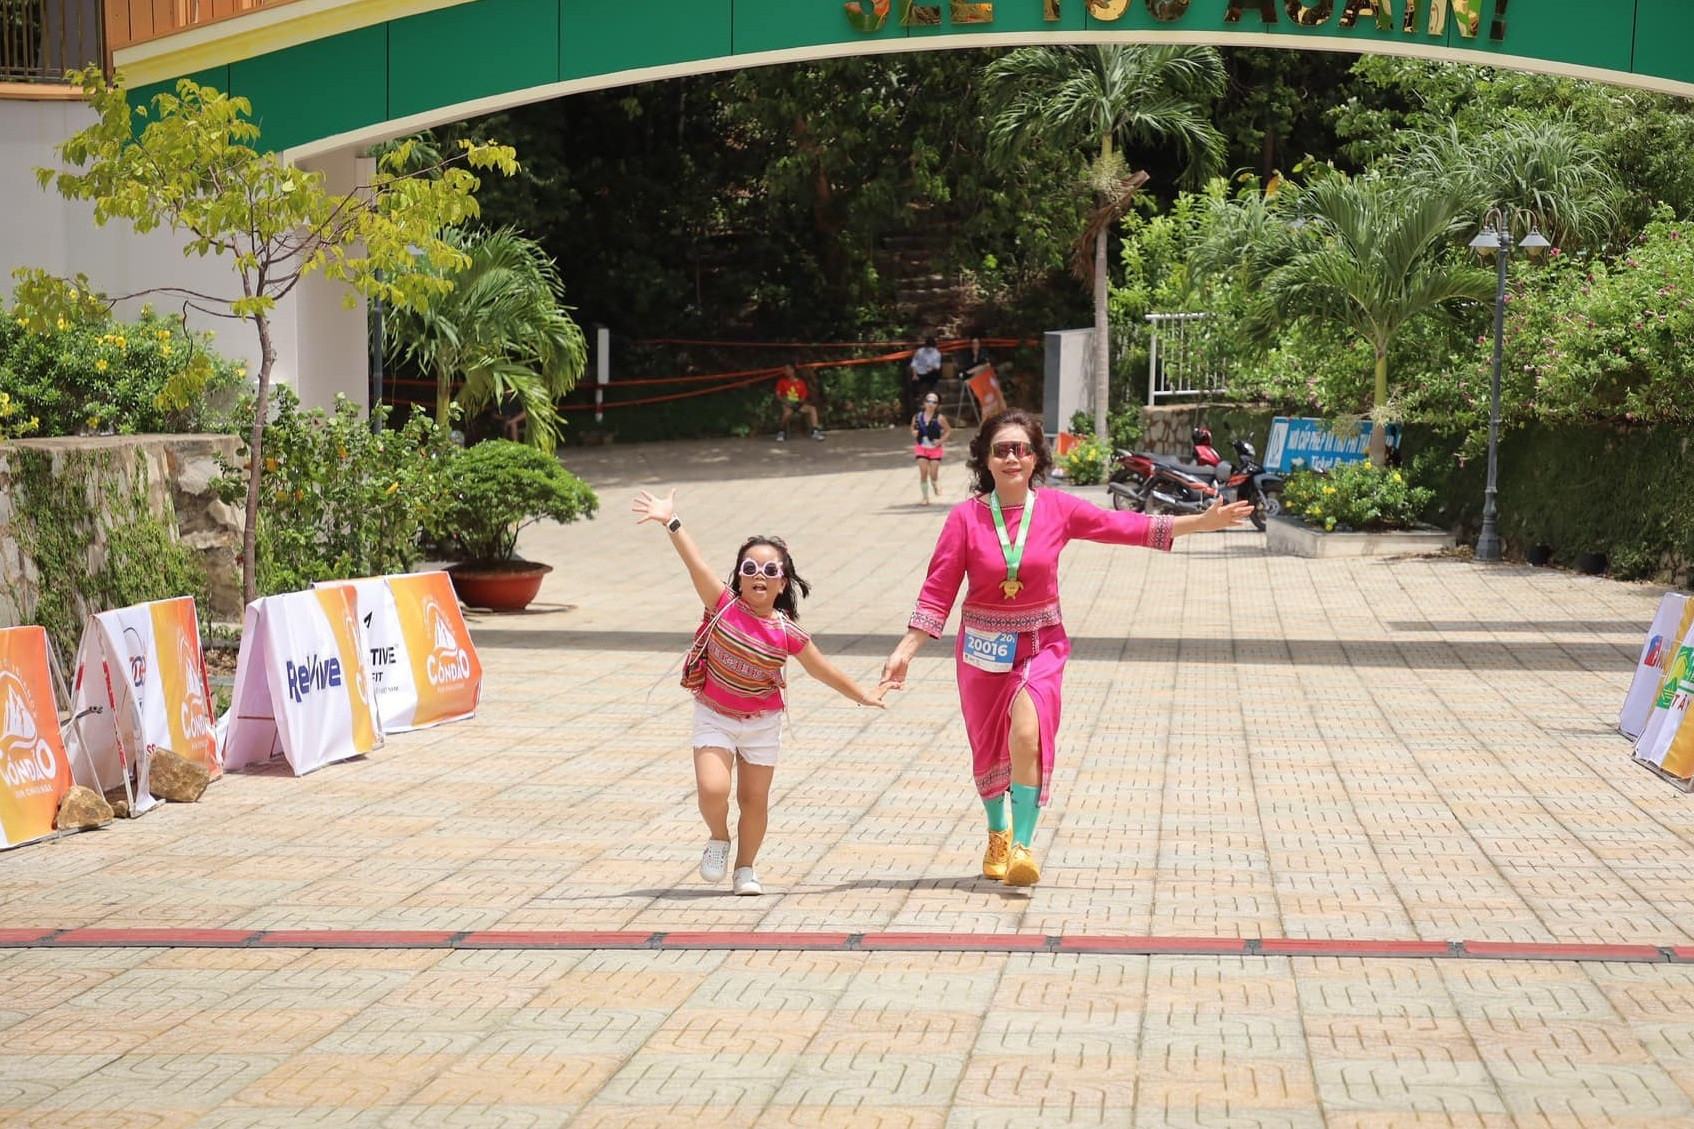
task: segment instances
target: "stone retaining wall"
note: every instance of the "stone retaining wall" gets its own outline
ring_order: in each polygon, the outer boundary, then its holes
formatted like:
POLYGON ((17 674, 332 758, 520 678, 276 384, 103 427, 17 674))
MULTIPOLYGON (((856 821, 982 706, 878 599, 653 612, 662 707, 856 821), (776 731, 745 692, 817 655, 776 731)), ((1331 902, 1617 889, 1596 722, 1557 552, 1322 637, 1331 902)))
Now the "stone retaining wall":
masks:
MULTIPOLYGON (((240 440, 231 435, 189 434, 26 439, 0 444, 0 626, 20 623, 19 605, 32 608, 41 585, 54 579, 40 576, 34 561, 25 557, 16 536, 12 457, 17 448, 48 452, 55 473, 82 453, 109 453, 111 478, 103 484, 90 483, 90 507, 102 516, 102 530, 115 519, 110 505, 123 505, 120 515, 129 512, 127 500, 134 483, 143 476, 146 483, 146 511, 176 530, 178 541, 198 551, 209 582, 212 619, 239 620, 241 612, 240 561, 243 515, 239 507, 223 504, 210 485, 219 472, 218 454, 233 459, 240 440)), ((100 566, 105 549, 104 538, 98 535, 90 549, 90 570, 100 566)))

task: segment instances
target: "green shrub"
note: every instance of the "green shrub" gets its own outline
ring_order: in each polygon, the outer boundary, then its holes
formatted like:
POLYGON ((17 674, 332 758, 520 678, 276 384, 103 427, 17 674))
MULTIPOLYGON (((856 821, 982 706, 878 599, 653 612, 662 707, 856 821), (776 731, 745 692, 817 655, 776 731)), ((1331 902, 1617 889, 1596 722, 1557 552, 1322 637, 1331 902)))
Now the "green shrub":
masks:
POLYGON ((0 316, 0 392, 7 396, 17 420, 35 419, 36 427, 8 432, 56 436, 106 432, 126 434, 227 430, 227 414, 247 376, 243 365, 210 352, 211 334, 186 334, 180 321, 147 311, 135 322, 121 322, 107 317, 73 324, 62 319, 46 332, 31 332, 14 316, 0 316))
POLYGON ((438 533, 453 540, 469 560, 483 563, 511 560, 521 528, 545 518, 564 523, 594 515, 599 502, 591 489, 561 466, 555 458, 531 447, 504 440, 490 440, 455 454, 446 464, 440 510, 432 526, 438 533))
MULTIPOLYGON (((300 411, 298 397, 284 386, 274 391, 274 416, 265 431, 257 553, 257 587, 262 594, 300 590, 316 581, 409 571, 422 557, 420 536, 426 519, 439 504, 442 468, 455 449, 425 411, 415 411, 403 427, 373 434, 359 407, 339 396, 333 413, 300 411)), ((219 487, 226 502, 241 504, 246 494, 245 464, 227 468, 219 487)), ((241 410, 250 422, 251 403, 241 410)))
POLYGON ((1409 528, 1419 519, 1433 497, 1433 490, 1413 485, 1407 475, 1397 468, 1378 468, 1367 462, 1335 465, 1323 474, 1309 471, 1297 472, 1288 479, 1282 495, 1284 509, 1308 523, 1329 530, 1353 530, 1372 531, 1409 528))
POLYGON ((1093 438, 1081 439, 1068 453, 1057 460, 1064 472, 1066 481, 1074 485, 1091 485, 1100 483, 1104 477, 1107 458, 1105 449, 1093 438))

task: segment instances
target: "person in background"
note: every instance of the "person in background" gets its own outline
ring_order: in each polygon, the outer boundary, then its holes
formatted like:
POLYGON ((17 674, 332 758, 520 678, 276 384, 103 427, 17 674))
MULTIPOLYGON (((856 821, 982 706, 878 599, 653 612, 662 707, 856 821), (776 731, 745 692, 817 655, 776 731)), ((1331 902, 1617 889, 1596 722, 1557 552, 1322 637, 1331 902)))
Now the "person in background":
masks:
POLYGON ((940 411, 938 393, 930 392, 925 395, 921 409, 913 418, 911 430, 914 441, 914 454, 918 470, 923 504, 929 506, 932 489, 939 498, 939 470, 944 453, 944 445, 951 432, 950 425, 940 411))
POLYGON ((806 381, 798 375, 794 364, 789 362, 784 365, 783 374, 777 382, 775 393, 781 408, 781 416, 776 437, 776 442, 786 442, 789 420, 797 410, 807 419, 811 429, 811 438, 820 441, 825 438, 820 426, 818 411, 806 381))
POLYGON ((993 367, 993 362, 988 352, 983 346, 979 336, 972 336, 959 366, 961 380, 968 381, 993 367))
POLYGON ((914 411, 927 394, 936 390, 941 376, 943 359, 934 336, 925 337, 923 345, 914 352, 909 365, 910 379, 908 386, 914 411))

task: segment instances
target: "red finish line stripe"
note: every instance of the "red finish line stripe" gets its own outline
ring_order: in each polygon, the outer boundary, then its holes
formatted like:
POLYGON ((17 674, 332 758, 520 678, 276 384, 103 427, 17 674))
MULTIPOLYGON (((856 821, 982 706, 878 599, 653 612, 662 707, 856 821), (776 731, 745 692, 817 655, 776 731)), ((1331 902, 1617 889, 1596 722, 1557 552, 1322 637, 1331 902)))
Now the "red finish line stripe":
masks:
POLYGON ((750 931, 346 930, 340 929, 257 930, 151 927, 62 929, 40 927, 0 929, 0 948, 262 947, 266 948, 698 950, 880 952, 1047 952, 1071 954, 1284 957, 1349 957, 1357 959, 1468 959, 1694 963, 1694 946, 1557 942, 1431 941, 1382 939, 1262 938, 906 932, 851 933, 831 931, 760 932, 750 931))

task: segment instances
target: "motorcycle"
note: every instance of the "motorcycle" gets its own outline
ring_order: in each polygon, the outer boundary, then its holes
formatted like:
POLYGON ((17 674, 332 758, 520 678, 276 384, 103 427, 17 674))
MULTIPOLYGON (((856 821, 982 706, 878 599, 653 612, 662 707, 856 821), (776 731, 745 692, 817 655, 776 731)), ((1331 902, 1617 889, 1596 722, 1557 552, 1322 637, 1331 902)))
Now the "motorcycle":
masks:
POLYGON ((1258 461, 1255 447, 1246 439, 1233 440, 1232 446, 1240 462, 1232 468, 1211 445, 1212 435, 1208 428, 1198 427, 1191 434, 1195 464, 1187 464, 1133 451, 1119 451, 1106 488, 1115 508, 1153 513, 1196 514, 1203 512, 1219 497, 1229 500, 1249 500, 1255 503, 1251 519, 1256 529, 1264 530, 1267 518, 1280 512, 1281 477, 1266 470, 1258 461))

